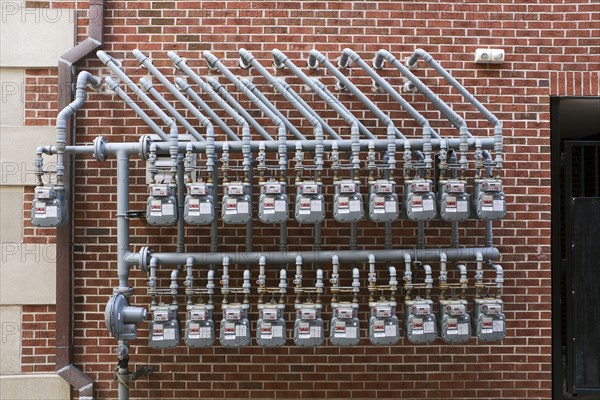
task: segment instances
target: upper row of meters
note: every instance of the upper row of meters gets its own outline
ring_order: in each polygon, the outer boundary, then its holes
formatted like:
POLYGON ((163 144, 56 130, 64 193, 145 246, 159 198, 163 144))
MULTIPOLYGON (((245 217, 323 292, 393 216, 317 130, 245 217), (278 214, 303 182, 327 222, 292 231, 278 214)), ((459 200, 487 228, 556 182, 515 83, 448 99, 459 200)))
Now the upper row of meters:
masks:
MULTIPOLYGON (((479 219, 488 220, 505 218, 506 204, 501 181, 496 179, 475 179, 472 197, 467 191, 467 181, 456 179, 439 181, 437 195, 433 190, 433 181, 426 179, 405 180, 402 205, 396 192, 396 182, 389 180, 377 180, 369 184, 366 213, 372 222, 391 222, 397 220, 403 213, 406 218, 416 221, 430 220, 439 217, 445 221, 460 221, 468 219, 472 215, 479 219)), ((225 224, 244 224, 252 218, 252 185, 244 182, 229 182, 224 184, 221 212, 221 218, 225 224)), ((149 224, 161 226, 176 224, 178 218, 176 185, 168 183, 155 183, 150 185, 150 194, 147 202, 146 217, 149 224)), ((333 200, 333 216, 336 221, 344 223, 357 222, 365 217, 365 207, 359 181, 349 179, 336 182, 333 200)), ((187 187, 183 217, 188 224, 203 225, 212 223, 216 217, 215 202, 212 183, 189 183, 187 187)), ((289 206, 286 183, 272 180, 260 183, 260 194, 258 208, 258 219, 264 223, 281 223, 289 219, 289 206)), ((295 219, 300 223, 319 223, 325 219, 325 199, 322 182, 306 181, 296 185, 296 195, 294 211, 295 219)))

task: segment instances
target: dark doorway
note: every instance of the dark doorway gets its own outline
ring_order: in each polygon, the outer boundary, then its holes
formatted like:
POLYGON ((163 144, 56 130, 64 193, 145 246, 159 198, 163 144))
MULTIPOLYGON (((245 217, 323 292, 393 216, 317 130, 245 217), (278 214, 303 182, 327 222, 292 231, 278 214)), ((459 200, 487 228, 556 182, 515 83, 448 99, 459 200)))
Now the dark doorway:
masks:
POLYGON ((553 395, 554 399, 600 397, 600 392, 600 320, 599 316, 600 304, 600 97, 578 98, 551 98, 552 146, 552 276, 553 298, 553 395))

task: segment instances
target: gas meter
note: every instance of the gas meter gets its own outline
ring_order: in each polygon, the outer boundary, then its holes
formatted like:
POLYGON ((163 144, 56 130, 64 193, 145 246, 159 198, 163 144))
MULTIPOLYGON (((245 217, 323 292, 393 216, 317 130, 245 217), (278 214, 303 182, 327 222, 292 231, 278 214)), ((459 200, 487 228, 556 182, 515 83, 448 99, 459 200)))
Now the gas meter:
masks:
POLYGON ((43 227, 57 227, 65 223, 68 218, 67 202, 64 196, 64 191, 62 186, 39 186, 35 188, 35 195, 32 206, 31 221, 34 226, 43 227))
POLYGON ((325 217, 325 209, 324 198, 322 194, 322 183, 318 183, 313 181, 307 181, 297 185, 297 193, 295 205, 295 218, 300 223, 320 223, 325 217))
POLYGON ((229 224, 243 224, 247 222, 251 219, 251 212, 250 208, 251 200, 251 189, 250 185, 241 182, 225 183, 225 193, 223 197, 222 210, 222 218, 224 223, 229 224))
POLYGON ((395 191, 396 186, 395 182, 387 180, 377 180, 369 186, 369 218, 374 222, 392 222, 399 218, 399 212, 398 197, 395 191))
POLYGON ((152 319, 149 324, 149 346, 155 348, 160 349, 176 347, 178 345, 180 337, 179 328, 179 319, 177 311, 177 306, 163 305, 151 307, 152 319))
POLYGON ((442 220, 447 221, 462 221, 468 219, 470 214, 469 209, 469 195, 466 191, 466 182, 462 180, 448 180, 439 182, 439 190, 438 194, 440 215, 442 220))
POLYGON ((149 185, 150 196, 148 197, 146 215, 147 222, 151 225, 160 226, 166 226, 175 224, 178 218, 177 211, 176 186, 169 184, 155 184, 157 183, 149 185))
POLYGON ((421 221, 434 219, 437 214, 435 195, 432 191, 432 180, 419 179, 417 180, 409 181, 405 183, 405 187, 404 198, 407 218, 414 221, 421 221))
POLYGON ((440 336, 446 343, 457 344, 464 343, 470 339, 471 335, 471 321, 470 316, 467 312, 467 302, 464 300, 440 300, 440 336))
POLYGON ((330 338, 331 344, 338 346, 350 346, 357 345, 360 339, 359 332, 358 303, 344 302, 332 303, 332 317, 330 325, 330 338))
POLYGON ((360 187, 359 183, 352 180, 342 180, 335 185, 334 206, 333 212, 334 218, 337 222, 356 222, 362 219, 364 215, 362 196, 360 193, 360 187))
POLYGON ((185 327, 185 344, 189 347, 209 347, 215 342, 215 326, 213 318, 213 311, 214 307, 211 303, 207 305, 189 305, 187 308, 187 319, 185 327))
POLYGON ((506 213, 506 206, 505 195, 502 189, 502 181, 494 179, 477 179, 474 183, 474 190, 472 208, 473 206, 473 212, 477 217, 479 219, 490 220, 501 219, 505 217, 506 213))
POLYGON ((282 182, 269 181, 271 182, 264 182, 260 184, 259 213, 259 220, 264 223, 280 223, 288 220, 288 197, 286 191, 286 184, 282 182))
POLYGON ((473 326, 475 333, 479 340, 487 342, 496 341, 500 341, 504 339, 506 335, 506 331, 505 316, 503 312, 503 302, 499 299, 475 299, 473 315, 473 326))
POLYGON ((398 342, 400 338, 399 327, 399 320, 396 314, 397 303, 394 301, 386 301, 382 302, 370 302, 371 315, 369 322, 369 339, 373 345, 392 345, 398 342))
POLYGON ((433 302, 430 300, 406 300, 404 307, 404 313, 405 317, 404 322, 404 328, 406 337, 411 343, 418 344, 428 344, 432 342, 436 339, 437 335, 436 317, 432 310, 432 306, 433 302))
POLYGON ((251 340, 250 331, 250 323, 248 317, 249 304, 233 303, 230 304, 225 304, 222 306, 223 312, 223 318, 221 322, 220 337, 220 342, 223 347, 240 347, 249 345, 251 340))
POLYGON ((213 185, 204 183, 187 184, 187 195, 185 199, 184 218, 188 224, 199 225, 207 225, 212 223, 215 217, 213 198, 211 194, 213 185))
POLYGON ((256 335, 256 341, 258 345, 268 347, 283 346, 286 341, 286 324, 283 317, 285 305, 283 304, 258 304, 259 314, 259 318, 257 322, 256 335))
POLYGON ((314 303, 295 304, 296 314, 296 318, 294 324, 294 342, 297 346, 308 347, 313 347, 320 346, 323 342, 324 338, 323 331, 323 322, 321 315, 322 305, 314 303))

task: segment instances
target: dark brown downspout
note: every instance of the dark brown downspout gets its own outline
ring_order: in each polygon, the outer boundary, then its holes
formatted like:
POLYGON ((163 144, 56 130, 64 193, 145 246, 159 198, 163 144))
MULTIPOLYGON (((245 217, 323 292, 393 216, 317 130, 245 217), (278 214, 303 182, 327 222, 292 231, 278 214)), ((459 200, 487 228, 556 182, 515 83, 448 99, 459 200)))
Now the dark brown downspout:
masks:
MULTIPOLYGON (((69 223, 56 229, 56 327, 57 331, 56 344, 56 368, 57 374, 73 387, 78 390, 80 399, 93 399, 95 381, 88 376, 73 364, 74 348, 73 343, 73 208, 71 205, 69 223)), ((90 0, 88 13, 89 17, 88 36, 85 40, 74 47, 61 56, 58 61, 58 112, 66 107, 73 99, 74 68, 75 64, 102 47, 103 43, 104 20, 106 0, 90 0)), ((70 183, 65 188, 65 196, 72 206, 72 188, 74 183, 73 162, 72 157, 65 159, 64 181, 70 183)), ((73 119, 67 125, 66 146, 74 144, 73 119)))

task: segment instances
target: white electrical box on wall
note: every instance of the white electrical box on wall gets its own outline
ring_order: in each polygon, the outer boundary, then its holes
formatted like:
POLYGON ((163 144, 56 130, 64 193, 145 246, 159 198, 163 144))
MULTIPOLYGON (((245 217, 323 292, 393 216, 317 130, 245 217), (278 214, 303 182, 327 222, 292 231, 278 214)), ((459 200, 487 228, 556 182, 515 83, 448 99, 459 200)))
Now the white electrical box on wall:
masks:
POLYGON ((503 49, 479 48, 481 49, 476 49, 475 54, 475 63, 486 64, 500 64, 504 62, 505 58, 505 53, 503 49))

